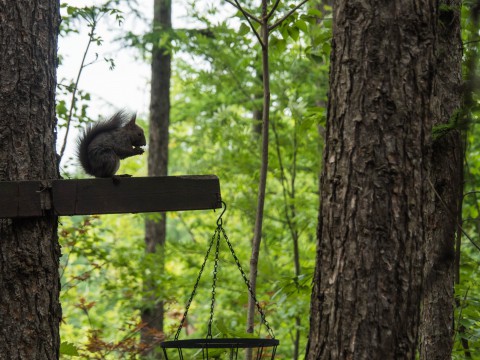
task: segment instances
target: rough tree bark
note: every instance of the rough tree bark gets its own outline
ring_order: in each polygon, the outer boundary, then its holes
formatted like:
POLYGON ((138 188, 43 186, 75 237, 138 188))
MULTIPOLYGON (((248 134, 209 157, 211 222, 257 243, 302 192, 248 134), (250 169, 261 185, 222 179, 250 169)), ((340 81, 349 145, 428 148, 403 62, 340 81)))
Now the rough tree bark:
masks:
POLYGON ((425 226, 432 193, 427 181, 429 175, 432 119, 430 105, 435 65, 434 42, 436 35, 436 0, 400 0, 393 2, 378 1, 338 0, 333 4, 333 31, 328 110, 318 234, 317 258, 312 295, 308 359, 414 359, 417 345, 426 235, 425 226))
MULTIPOLYGON (((149 135, 148 175, 153 176, 166 176, 168 172, 168 150, 169 138, 170 102, 171 55, 169 50, 154 44, 152 55, 152 65, 150 117, 149 135)), ((166 234, 166 214, 161 214, 159 219, 146 221, 145 241, 147 253, 158 253, 161 263, 156 266, 163 266, 163 256, 166 234)), ((154 297, 150 297, 146 308, 142 312, 142 321, 148 325, 142 332, 142 341, 147 344, 155 343, 158 339, 152 338, 149 328, 158 331, 163 331, 164 311, 163 302, 158 300, 154 297)), ((153 30, 159 33, 171 31, 171 0, 154 0, 154 9, 153 30)), ((154 279, 146 279, 146 292, 158 290, 154 279)))
MULTIPOLYGON (((57 36, 60 17, 58 0, 0 0, 0 45, 2 52, 0 59, 0 180, 34 180, 54 179, 58 177, 58 170, 55 149, 56 136, 55 101, 57 50, 57 36)), ((60 251, 57 234, 57 217, 47 211, 43 217, 16 219, 0 219, 0 359, 11 360, 59 359, 59 324, 61 317, 59 298, 59 277, 58 270, 60 251)))
MULTIPOLYGON (((461 208, 463 173, 463 147, 460 132, 455 130, 449 132, 435 140, 433 145, 431 185, 434 190, 433 208, 428 221, 429 226, 427 235, 424 292, 422 311, 422 322, 420 330, 420 358, 426 360, 443 360, 450 359, 453 345, 454 331, 454 248, 457 221, 461 208)), ((436 47, 436 74, 433 88, 432 109, 434 125, 447 124, 460 108, 462 99, 462 75, 461 71, 462 55, 462 46, 460 32, 460 12, 461 2, 457 0, 443 1, 438 14, 438 34, 436 47)))

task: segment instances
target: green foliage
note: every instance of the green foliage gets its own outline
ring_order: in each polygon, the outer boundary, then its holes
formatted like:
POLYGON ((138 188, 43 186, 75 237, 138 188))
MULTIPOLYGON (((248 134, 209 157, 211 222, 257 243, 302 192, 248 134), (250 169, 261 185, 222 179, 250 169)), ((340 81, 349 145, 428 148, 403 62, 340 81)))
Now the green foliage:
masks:
MULTIPOLYGON (((480 252, 470 241, 463 237, 461 252, 460 275, 460 283, 455 287, 456 301, 455 319, 456 331, 454 349, 451 358, 458 359, 464 359, 469 350, 473 359, 479 359, 480 347, 480 252)), ((472 241, 479 245, 480 241, 480 208, 480 204, 477 193, 480 179, 480 154, 477 140, 479 135, 478 118, 478 113, 474 111, 468 134, 468 148, 466 161, 465 190, 463 209, 463 227, 467 232, 472 241)))
MULTIPOLYGON (((463 204, 463 222, 462 226, 468 234, 470 239, 462 238, 460 269, 460 283, 456 285, 455 290, 456 297, 455 324, 456 335, 452 357, 454 359, 463 359, 467 357, 480 360, 480 253, 478 249, 480 242, 480 204, 478 196, 478 185, 480 181, 480 150, 478 140, 480 135, 479 120, 479 101, 478 92, 466 95, 464 109, 459 110, 455 115, 457 126, 462 130, 467 130, 464 136, 466 145, 465 168, 465 180, 463 204)), ((464 43, 464 74, 465 86, 471 86, 478 70, 478 25, 472 22, 471 16, 472 2, 468 1, 463 3, 462 12, 462 36, 464 43)))
POLYGON ((136 344, 129 341, 138 331, 138 309, 131 304, 141 302, 141 284, 137 279, 141 278, 141 270, 136 267, 144 256, 140 218, 130 219, 105 216, 101 220, 97 217, 74 217, 62 219, 61 243, 64 254, 61 263, 61 275, 62 289, 61 298, 63 311, 62 338, 68 341, 74 340, 79 353, 84 358, 108 358, 107 355, 129 347, 131 352, 136 344), (111 230, 120 225, 125 238, 111 230))
POLYGON ((77 349, 72 343, 66 342, 62 342, 60 345, 60 354, 63 356, 69 356, 74 357, 79 356, 78 350, 77 349))
POLYGON ((465 244, 462 253, 461 277, 462 281, 455 289, 456 296, 456 332, 454 349, 452 354, 452 358, 457 359, 464 359, 467 352, 470 351, 473 359, 479 359, 480 349, 480 281, 479 277, 480 269, 480 257, 477 250, 473 250, 469 245, 465 244))

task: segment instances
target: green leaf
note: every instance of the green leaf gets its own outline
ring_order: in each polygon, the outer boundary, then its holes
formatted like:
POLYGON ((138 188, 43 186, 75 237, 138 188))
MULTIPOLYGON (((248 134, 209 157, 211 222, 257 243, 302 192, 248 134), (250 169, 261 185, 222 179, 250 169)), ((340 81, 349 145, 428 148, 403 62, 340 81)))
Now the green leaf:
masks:
POLYGON ((58 115, 62 117, 66 115, 68 110, 66 106, 66 102, 63 100, 59 100, 56 107, 57 115, 58 115))
POLYGON ((286 26, 285 24, 279 28, 279 30, 284 40, 287 40, 289 36, 288 26, 286 26))
POLYGON ((301 19, 306 22, 312 25, 315 25, 317 22, 317 17, 309 15, 302 14, 301 16, 300 14, 300 19, 301 19))
POLYGON ((238 34, 241 36, 243 36, 250 32, 250 27, 244 23, 241 23, 241 24, 238 34))
POLYGON ((289 27, 288 30, 288 32, 291 38, 296 41, 299 39, 299 29, 295 27, 289 27))
POLYGON ((312 40, 312 44, 313 46, 317 46, 321 44, 326 42, 330 42, 331 35, 331 31, 327 29, 323 28, 315 29, 312 40))
POLYGON ((284 52, 286 49, 287 42, 285 40, 276 38, 277 37, 272 37, 270 44, 271 48, 275 50, 276 51, 284 52))
POLYGON ((223 320, 224 319, 218 319, 215 323, 215 324, 217 328, 223 336, 227 336, 231 333, 230 332, 225 323, 223 320))
POLYGON ((295 22, 295 26, 299 29, 305 33, 309 32, 308 31, 308 27, 306 22, 302 20, 298 20, 295 22))
POLYGON ((305 132, 311 128, 315 123, 316 118, 315 116, 312 116, 308 117, 304 117, 301 122, 300 125, 300 130, 305 132))
POLYGON ((307 112, 311 114, 323 114, 325 112, 325 108, 323 107, 317 106, 313 106, 315 107, 311 107, 307 108, 307 112))
POLYGON ((310 8, 308 11, 308 15, 315 16, 321 18, 322 16, 322 12, 319 10, 315 8, 310 8))
POLYGON ((60 346, 60 353, 61 355, 74 356, 79 356, 78 350, 77 349, 74 344, 73 344, 69 342, 62 342, 60 346))

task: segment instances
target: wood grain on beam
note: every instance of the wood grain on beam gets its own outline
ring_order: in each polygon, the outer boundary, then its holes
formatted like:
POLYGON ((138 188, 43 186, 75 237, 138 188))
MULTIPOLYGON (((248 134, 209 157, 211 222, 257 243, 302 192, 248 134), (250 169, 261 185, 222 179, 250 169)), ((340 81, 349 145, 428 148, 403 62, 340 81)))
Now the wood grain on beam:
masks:
POLYGON ((55 180, 49 181, 49 188, 45 188, 45 182, 35 181, 0 182, 0 194, 1 198, 0 217, 18 217, 41 216, 45 210, 53 209, 58 215, 76 215, 122 213, 156 212, 207 209, 220 208, 219 200, 221 200, 219 178, 213 175, 195 176, 136 177, 122 177, 115 181, 110 178, 106 179, 55 180))

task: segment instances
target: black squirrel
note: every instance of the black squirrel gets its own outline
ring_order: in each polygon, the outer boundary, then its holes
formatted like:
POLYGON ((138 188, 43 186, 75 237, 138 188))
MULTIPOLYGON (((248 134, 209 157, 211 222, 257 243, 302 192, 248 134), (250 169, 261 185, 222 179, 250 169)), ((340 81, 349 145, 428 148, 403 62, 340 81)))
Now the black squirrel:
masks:
POLYGON ((102 120, 88 125, 79 136, 77 154, 79 161, 86 173, 96 177, 103 178, 113 177, 118 170, 120 165, 120 160, 129 157, 142 154, 144 151, 140 146, 146 146, 146 140, 143 129, 135 123, 136 118, 136 114, 128 114, 123 111, 119 111, 107 120, 102 120))

